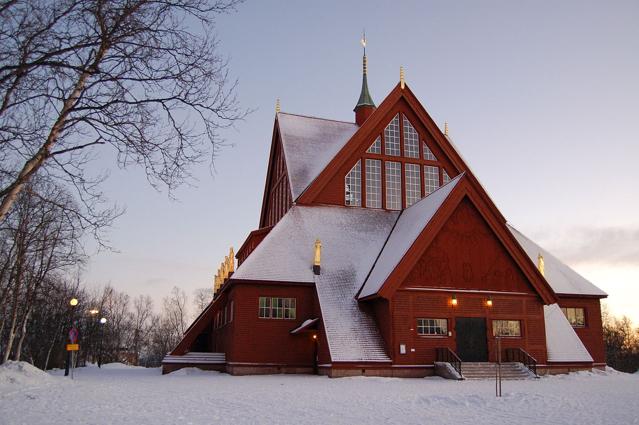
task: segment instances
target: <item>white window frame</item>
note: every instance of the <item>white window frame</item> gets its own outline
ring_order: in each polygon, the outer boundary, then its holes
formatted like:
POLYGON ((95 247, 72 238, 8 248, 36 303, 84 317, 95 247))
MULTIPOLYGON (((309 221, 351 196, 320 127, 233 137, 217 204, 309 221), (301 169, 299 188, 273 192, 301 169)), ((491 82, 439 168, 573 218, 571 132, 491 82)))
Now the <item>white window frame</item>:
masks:
POLYGON ((421 336, 440 337, 448 337, 448 319, 442 318, 416 318, 416 326, 417 334, 421 336), (437 329, 441 329, 438 333, 437 329))

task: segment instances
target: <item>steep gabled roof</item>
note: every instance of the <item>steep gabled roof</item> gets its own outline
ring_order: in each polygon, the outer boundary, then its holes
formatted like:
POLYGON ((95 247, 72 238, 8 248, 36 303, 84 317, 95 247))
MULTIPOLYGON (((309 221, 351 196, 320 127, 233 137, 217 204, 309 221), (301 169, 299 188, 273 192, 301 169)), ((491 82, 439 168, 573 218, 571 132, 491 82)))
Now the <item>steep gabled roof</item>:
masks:
POLYGON ((363 298, 377 293, 418 237, 441 206, 463 175, 459 175, 450 182, 405 210, 401 214, 375 264, 361 290, 358 297, 363 298))
POLYGON ((332 360, 337 361, 388 361, 383 342, 373 318, 364 306, 359 305, 355 297, 372 266, 398 217, 399 213, 373 209, 320 206, 293 206, 271 231, 257 248, 235 272, 231 280, 272 281, 315 283, 332 360), (314 250, 314 242, 318 237, 322 242, 321 273, 318 277, 314 275, 312 269, 314 250))
POLYGON ((544 305, 544 313, 547 353, 548 362, 592 362, 593 359, 558 305, 559 304, 544 305))
POLYGON ((602 297, 606 297, 607 294, 547 251, 528 238, 508 223, 508 228, 515 237, 533 263, 536 264, 539 253, 543 256, 545 267, 545 277, 554 290, 557 294, 574 295, 584 295, 602 297))
POLYGON ((557 302, 557 297, 552 288, 537 269, 506 226, 505 222, 481 187, 471 180, 469 175, 464 173, 447 185, 402 212, 409 215, 402 226, 395 226, 389 240, 384 249, 389 253, 382 255, 386 259, 382 262, 378 273, 370 275, 375 279, 366 282, 366 286, 358 296, 360 300, 372 298, 376 296, 390 298, 407 276, 415 263, 419 260, 460 203, 466 198, 472 203, 513 260, 536 292, 546 304, 557 302), (435 195, 432 202, 427 199, 435 195), (398 249, 400 256, 392 250, 398 249))
POLYGON ((351 123, 284 113, 278 113, 277 117, 291 188, 292 197, 295 201, 336 155, 359 128, 355 123, 351 123))

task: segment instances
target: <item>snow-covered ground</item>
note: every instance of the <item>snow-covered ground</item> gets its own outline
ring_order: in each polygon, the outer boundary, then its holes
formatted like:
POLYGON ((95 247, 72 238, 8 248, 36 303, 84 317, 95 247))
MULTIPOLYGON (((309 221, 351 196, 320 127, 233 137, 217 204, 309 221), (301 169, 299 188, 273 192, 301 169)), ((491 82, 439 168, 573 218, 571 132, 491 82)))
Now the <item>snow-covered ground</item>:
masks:
POLYGON ((23 363, 11 363, 0 367, 0 424, 255 424, 305 423, 344 424, 473 424, 639 424, 639 374, 630 375, 615 372, 583 373, 543 378, 529 381, 504 381, 503 398, 494 397, 494 381, 449 381, 438 378, 416 379, 368 378, 350 378, 332 379, 316 376, 285 375, 236 377, 224 374, 188 369, 162 376, 159 369, 146 369, 115 364, 77 369, 74 380, 62 377, 62 370, 47 374, 23 363))

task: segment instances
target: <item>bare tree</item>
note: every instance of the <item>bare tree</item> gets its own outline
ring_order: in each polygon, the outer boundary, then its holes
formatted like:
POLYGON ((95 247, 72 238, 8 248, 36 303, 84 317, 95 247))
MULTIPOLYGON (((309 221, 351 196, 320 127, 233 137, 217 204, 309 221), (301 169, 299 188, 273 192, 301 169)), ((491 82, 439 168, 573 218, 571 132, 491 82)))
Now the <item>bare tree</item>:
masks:
POLYGON ((173 337, 180 339, 186 330, 188 314, 187 309, 187 297, 184 291, 177 287, 174 287, 169 296, 164 298, 163 303, 163 315, 166 319, 170 328, 173 337))
POLYGON ((148 336, 151 330, 151 324, 153 313, 153 302, 150 296, 146 295, 139 295, 134 301, 133 311, 131 315, 131 330, 129 347, 136 357, 136 364, 139 360, 142 349, 148 345, 148 336))
POLYGON ((194 291, 194 306, 195 310, 194 313, 197 317, 209 304, 213 298, 213 292, 211 288, 199 288, 194 291))
POLYGON ((73 185, 85 207, 83 217, 89 225, 101 217, 102 196, 97 187, 103 176, 89 174, 86 166, 99 146, 109 145, 116 150, 118 166, 125 167, 132 163, 142 165, 152 186, 165 185, 171 191, 189 177, 189 165, 216 156, 221 145, 217 130, 231 125, 246 114, 238 108, 234 92, 236 83, 229 81, 227 62, 218 52, 217 41, 213 34, 215 16, 233 9, 241 0, 24 0, 0 2, 0 222, 4 219, 27 182, 37 173, 64 180, 73 185))

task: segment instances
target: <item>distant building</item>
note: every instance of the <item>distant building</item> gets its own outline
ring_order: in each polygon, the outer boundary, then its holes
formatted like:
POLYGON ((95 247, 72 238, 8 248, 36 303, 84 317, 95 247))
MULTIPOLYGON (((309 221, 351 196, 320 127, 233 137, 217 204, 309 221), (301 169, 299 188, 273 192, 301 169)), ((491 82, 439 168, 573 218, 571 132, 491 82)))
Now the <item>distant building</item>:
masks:
POLYGON ((278 103, 259 225, 237 251, 238 268, 227 258, 217 279, 215 298, 190 327, 179 344, 163 361, 164 373, 191 365, 236 374, 283 373, 319 373, 331 376, 368 375, 418 377, 433 374, 436 362, 496 362, 499 356, 496 336, 500 338, 501 360, 518 360, 536 368, 540 374, 605 366, 600 304, 605 293, 508 224, 445 132, 441 131, 404 81, 402 72, 400 82, 376 108, 368 91, 365 56, 361 96, 355 108, 355 123, 343 122, 280 112, 278 103))

